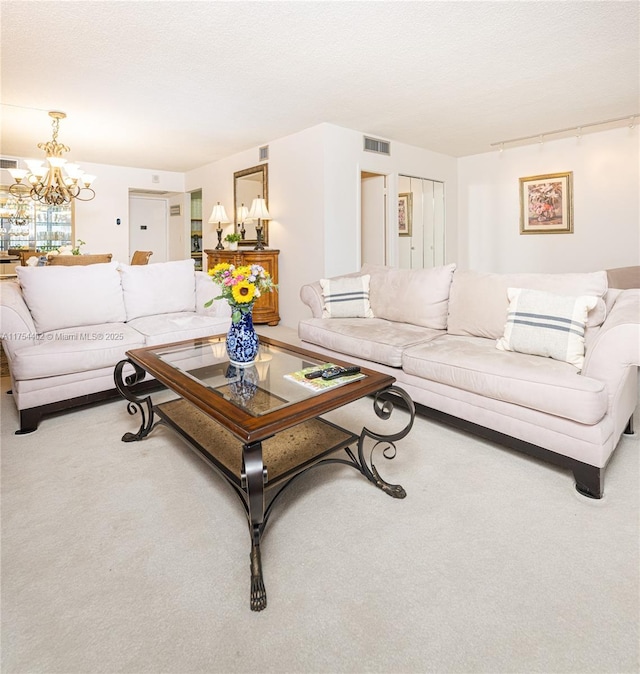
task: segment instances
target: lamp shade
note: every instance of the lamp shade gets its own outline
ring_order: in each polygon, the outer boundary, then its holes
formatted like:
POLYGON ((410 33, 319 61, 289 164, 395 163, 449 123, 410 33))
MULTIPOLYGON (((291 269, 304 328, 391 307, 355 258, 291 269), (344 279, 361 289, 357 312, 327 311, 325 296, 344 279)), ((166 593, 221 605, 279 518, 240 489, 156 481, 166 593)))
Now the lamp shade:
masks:
POLYGON ((228 223, 230 222, 225 211, 224 206, 222 206, 219 201, 214 207, 212 211, 211 215, 208 221, 210 223, 228 223))
POLYGON ((266 204, 265 200, 262 198, 257 198, 253 200, 251 208, 248 217, 250 219, 270 219, 270 217, 266 204))
POLYGON ((19 169, 15 168, 17 169, 9 169, 9 172, 14 180, 16 180, 16 182, 20 182, 23 179, 28 175, 29 171, 25 169, 19 169))
POLYGON ((248 209, 243 203, 241 206, 237 208, 237 220, 239 223, 243 223, 248 217, 248 209))

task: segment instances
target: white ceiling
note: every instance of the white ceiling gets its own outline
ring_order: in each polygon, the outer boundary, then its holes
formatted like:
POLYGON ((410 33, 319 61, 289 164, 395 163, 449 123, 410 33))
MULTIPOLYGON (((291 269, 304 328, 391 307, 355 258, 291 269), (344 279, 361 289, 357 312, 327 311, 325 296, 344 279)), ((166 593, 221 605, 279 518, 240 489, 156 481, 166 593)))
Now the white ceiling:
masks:
POLYGON ((68 157, 80 161, 174 171, 188 170, 323 122, 330 123, 455 156, 488 152, 494 142, 635 114, 639 111, 640 23, 638 1, 505 1, 225 2, 208 0, 24 2, 1 0, 2 109, 2 156, 42 157, 36 143, 51 139, 49 109, 67 112, 67 119, 61 122, 59 140, 72 148, 68 157))

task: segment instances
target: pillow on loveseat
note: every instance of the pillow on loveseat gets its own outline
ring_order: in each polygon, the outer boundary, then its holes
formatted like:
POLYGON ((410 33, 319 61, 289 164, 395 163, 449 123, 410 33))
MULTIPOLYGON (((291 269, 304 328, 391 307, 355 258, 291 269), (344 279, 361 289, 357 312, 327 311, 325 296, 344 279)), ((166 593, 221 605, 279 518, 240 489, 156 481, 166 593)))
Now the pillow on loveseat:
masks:
POLYGON ((195 261, 190 259, 138 266, 120 265, 120 273, 127 321, 144 316, 187 311, 195 312, 195 261))
POLYGON ((589 313, 587 327, 600 326, 606 317, 606 307, 603 299, 608 289, 606 272, 570 273, 553 274, 549 273, 523 273, 503 274, 456 270, 449 297, 447 330, 449 334, 474 336, 497 339, 503 335, 509 302, 507 291, 509 287, 523 288, 571 296, 594 295, 598 298, 597 306, 589 313))
POLYGON ((124 322, 126 317, 121 285, 116 262, 88 265, 66 266, 16 267, 16 273, 23 292, 23 296, 31 314, 38 333, 44 333, 59 329, 119 322, 124 322))
POLYGON ((581 370, 584 362, 584 339, 588 313, 596 306, 599 299, 595 296, 565 296, 539 291, 517 288, 508 288, 509 306, 504 334, 496 343, 497 349, 546 357, 570 363, 581 370))

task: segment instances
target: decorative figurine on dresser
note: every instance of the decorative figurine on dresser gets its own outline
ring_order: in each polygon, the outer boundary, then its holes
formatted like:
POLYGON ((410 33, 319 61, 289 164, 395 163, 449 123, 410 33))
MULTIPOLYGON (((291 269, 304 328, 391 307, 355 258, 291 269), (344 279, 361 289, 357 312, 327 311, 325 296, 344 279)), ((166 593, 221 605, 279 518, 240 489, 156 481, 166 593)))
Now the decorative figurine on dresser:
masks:
MULTIPOLYGON (((226 263, 238 266, 257 264, 262 266, 271 276, 274 284, 278 284, 278 262, 279 250, 266 249, 262 250, 242 249, 234 250, 222 250, 206 249, 207 261, 207 272, 217 264, 226 263)), ((266 324, 274 326, 280 322, 278 299, 278 292, 264 293, 256 302, 253 309, 253 324, 266 324)))

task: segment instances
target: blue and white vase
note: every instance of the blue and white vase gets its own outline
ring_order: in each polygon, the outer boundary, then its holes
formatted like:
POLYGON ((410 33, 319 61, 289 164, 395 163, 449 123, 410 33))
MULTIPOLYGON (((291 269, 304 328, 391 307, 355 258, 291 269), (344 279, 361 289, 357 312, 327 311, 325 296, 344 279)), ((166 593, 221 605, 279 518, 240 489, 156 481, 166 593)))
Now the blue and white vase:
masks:
POLYGON ((244 366, 252 364, 257 358, 259 346, 259 341, 258 336, 254 329, 252 319, 252 306, 251 309, 245 313, 241 313, 240 320, 236 323, 232 323, 227 334, 226 345, 227 354, 231 363, 238 366, 244 366))

